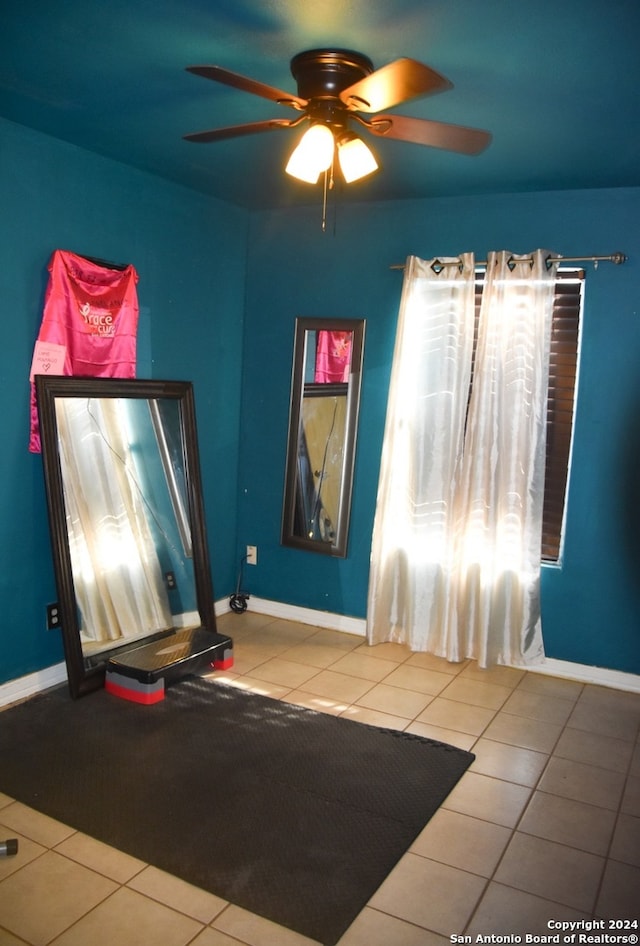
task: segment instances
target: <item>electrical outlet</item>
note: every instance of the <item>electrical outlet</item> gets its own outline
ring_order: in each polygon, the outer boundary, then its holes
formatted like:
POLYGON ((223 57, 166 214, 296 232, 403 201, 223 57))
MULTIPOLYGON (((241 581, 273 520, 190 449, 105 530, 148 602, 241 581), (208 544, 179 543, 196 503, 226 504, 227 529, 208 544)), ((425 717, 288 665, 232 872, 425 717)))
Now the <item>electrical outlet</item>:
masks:
POLYGON ((174 572, 170 571, 166 571, 164 578, 165 577, 166 586, 168 590, 175 590, 177 586, 174 572))
POLYGON ((246 561, 248 565, 257 565, 257 546, 247 545, 246 550, 246 561))
POLYGON ((51 603, 46 606, 46 624, 47 630, 54 630, 60 628, 60 617, 59 606, 57 602, 51 603))

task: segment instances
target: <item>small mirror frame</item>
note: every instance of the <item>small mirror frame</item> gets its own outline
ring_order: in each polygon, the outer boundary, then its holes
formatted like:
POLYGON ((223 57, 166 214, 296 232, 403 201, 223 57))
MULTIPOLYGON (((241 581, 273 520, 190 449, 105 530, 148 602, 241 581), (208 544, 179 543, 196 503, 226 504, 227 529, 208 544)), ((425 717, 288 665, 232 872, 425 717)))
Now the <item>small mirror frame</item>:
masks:
MULTIPOLYGON (((63 482, 58 446, 58 429, 55 404, 57 398, 81 397, 100 398, 175 399, 180 402, 184 453, 186 492, 191 531, 196 598, 201 627, 216 632, 213 590, 203 505, 193 390, 191 382, 130 379, 102 379, 36 375, 35 380, 37 395, 45 484, 54 567, 69 688, 74 699, 104 686, 105 666, 88 666, 83 655, 67 529, 63 482)), ((106 650, 105 664, 111 652, 106 650)))
POLYGON ((297 318, 295 323, 294 346, 283 508, 281 532, 281 545, 341 558, 346 558, 351 508, 360 395, 365 326, 364 319, 337 319, 297 318), (294 530, 298 471, 298 445, 304 395, 305 349, 306 332, 331 331, 353 331, 353 337, 349 380, 347 386, 344 453, 339 495, 338 512, 334 541, 330 543, 297 535, 294 530))

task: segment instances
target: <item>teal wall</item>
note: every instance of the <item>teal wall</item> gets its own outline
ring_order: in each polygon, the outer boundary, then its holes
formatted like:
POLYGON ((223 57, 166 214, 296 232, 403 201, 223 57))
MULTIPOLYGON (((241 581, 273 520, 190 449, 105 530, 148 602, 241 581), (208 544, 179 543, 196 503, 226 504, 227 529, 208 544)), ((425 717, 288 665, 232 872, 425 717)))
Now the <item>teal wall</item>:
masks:
POLYGON ((134 264, 140 275, 139 376, 193 380, 215 595, 223 599, 234 589, 240 556, 247 544, 258 545, 258 566, 246 567, 244 586, 255 596, 358 617, 365 615, 369 554, 387 393, 402 274, 389 268, 412 253, 425 257, 504 248, 523 253, 541 245, 566 256, 624 251, 631 259, 623 266, 588 267, 579 396, 563 567, 544 569, 542 606, 546 649, 552 658, 640 673, 640 509, 637 484, 640 455, 640 230, 640 190, 605 190, 339 206, 322 233, 320 206, 251 214, 7 122, 0 121, 0 234, 4 356, 0 370, 0 440, 5 448, 0 475, 0 590, 5 609, 0 631, 0 684, 63 659, 58 633, 45 631, 45 604, 55 598, 41 460, 28 453, 28 372, 41 314, 49 256, 56 247, 134 264), (367 324, 355 490, 348 558, 339 561, 279 546, 294 321, 297 316, 363 317, 367 324))
POLYGON ((49 257, 56 248, 134 264, 139 274, 138 376, 192 381, 194 385, 214 586, 217 596, 229 593, 235 581, 238 431, 245 265, 248 217, 243 211, 8 122, 0 121, 0 298, 2 302, 3 348, 0 371, 0 442, 4 446, 0 474, 0 597, 4 608, 0 631, 0 684, 63 660, 59 632, 45 631, 45 604, 56 599, 52 566, 41 458, 28 452, 29 396, 28 375, 35 338, 40 324, 49 257))
POLYGON ((245 568, 245 589, 255 596, 360 617, 365 617, 371 530, 374 514, 387 391, 402 274, 389 268, 412 253, 426 258, 471 250, 482 260, 490 249, 508 248, 520 254, 541 246, 564 256, 600 255, 622 250, 631 258, 624 266, 588 265, 578 404, 563 567, 544 567, 542 589, 543 631, 548 657, 636 673, 640 672, 640 499, 637 486, 640 461, 640 228, 640 190, 619 189, 435 200, 338 207, 325 233, 320 229, 321 207, 252 215, 246 300, 239 494, 239 550, 248 544, 258 545, 258 565, 245 568), (366 319, 364 370, 349 555, 342 561, 279 546, 279 536, 294 321, 297 316, 361 317, 366 319))

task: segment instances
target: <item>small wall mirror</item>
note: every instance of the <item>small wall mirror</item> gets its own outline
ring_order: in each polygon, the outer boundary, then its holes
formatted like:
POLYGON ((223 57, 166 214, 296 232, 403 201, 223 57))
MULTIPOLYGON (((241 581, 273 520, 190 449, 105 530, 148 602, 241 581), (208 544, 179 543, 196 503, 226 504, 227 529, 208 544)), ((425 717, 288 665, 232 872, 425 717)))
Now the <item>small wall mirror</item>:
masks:
POLYGON ((107 659, 115 654, 175 632, 178 628, 199 627, 215 632, 215 614, 201 488, 193 391, 190 382, 36 376, 41 441, 58 600, 70 691, 75 698, 102 686, 107 659))
POLYGON ((300 318, 296 320, 281 540, 283 545, 340 557, 346 557, 350 515, 365 325, 364 320, 343 320, 300 318))

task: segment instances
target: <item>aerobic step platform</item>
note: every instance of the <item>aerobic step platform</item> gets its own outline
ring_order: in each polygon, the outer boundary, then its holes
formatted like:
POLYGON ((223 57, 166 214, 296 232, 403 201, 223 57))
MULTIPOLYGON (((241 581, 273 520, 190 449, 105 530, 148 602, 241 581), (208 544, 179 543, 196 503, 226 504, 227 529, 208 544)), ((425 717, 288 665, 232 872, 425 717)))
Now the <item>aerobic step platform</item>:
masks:
POLYGON ((105 677, 105 690, 119 697, 143 704, 154 704, 164 699, 165 686, 186 675, 211 668, 221 670, 229 669, 233 664, 233 644, 231 638, 203 628, 198 627, 178 630, 161 638, 115 655, 108 660, 105 677))

